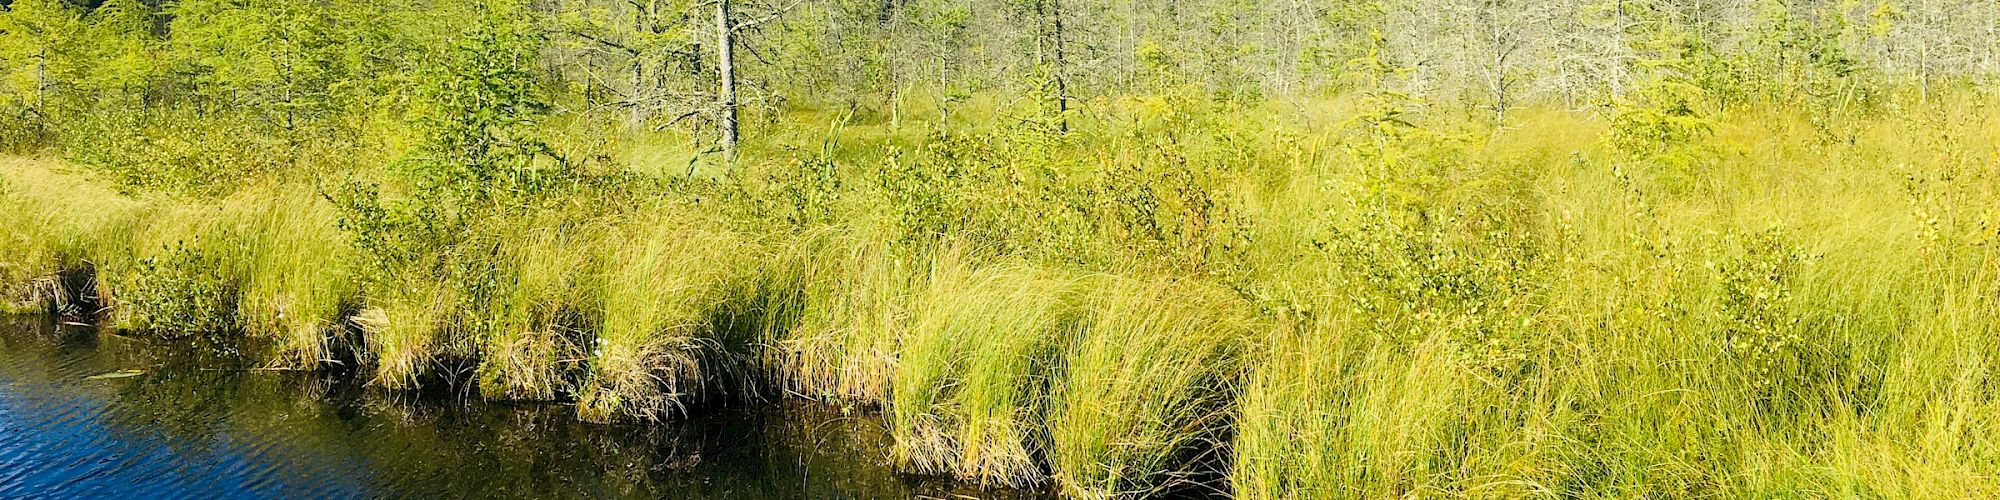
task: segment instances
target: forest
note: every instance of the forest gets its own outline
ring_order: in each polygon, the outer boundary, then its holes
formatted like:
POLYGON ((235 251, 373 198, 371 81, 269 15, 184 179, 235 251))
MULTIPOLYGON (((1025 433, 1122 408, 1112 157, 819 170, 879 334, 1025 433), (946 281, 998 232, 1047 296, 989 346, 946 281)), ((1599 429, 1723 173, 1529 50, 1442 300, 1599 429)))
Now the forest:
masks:
POLYGON ((171 344, 229 341, 270 369, 345 373, 384 393, 455 387, 484 400, 571 403, 579 420, 645 426, 703 417, 708 408, 801 399, 884 422, 893 438, 882 456, 900 471, 988 488, 1042 490, 1072 498, 1695 497, 1977 498, 2000 495, 2000 0, 0 0, 0 308, 110 326, 171 344))

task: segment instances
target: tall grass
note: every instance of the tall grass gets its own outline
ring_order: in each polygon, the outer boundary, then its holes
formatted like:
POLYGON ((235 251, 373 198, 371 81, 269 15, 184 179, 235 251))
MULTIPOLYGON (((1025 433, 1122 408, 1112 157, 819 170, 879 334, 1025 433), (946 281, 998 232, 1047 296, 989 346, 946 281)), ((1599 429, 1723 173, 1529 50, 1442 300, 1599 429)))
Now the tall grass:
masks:
MULTIPOLYGON (((1584 147, 1566 162, 1520 146, 1549 143, 1535 136, 1515 138, 1484 172, 1517 169, 1504 163, 1526 164, 1535 224, 1498 226, 1535 235, 1526 267, 1473 266, 1451 273, 1448 254, 1348 252, 1366 257, 1327 264, 1308 314, 1279 339, 1240 400, 1233 483, 1236 494, 1252 498, 1325 498, 1399 496, 1863 496, 1988 495, 1996 477, 1968 464, 1993 460, 1989 440, 1955 432, 1992 433, 1991 420, 1960 417, 1987 411, 1992 398, 1965 398, 1956 391, 1989 367, 1993 328, 1981 320, 1994 305, 1992 249, 1950 236, 1989 222, 1954 207, 1991 189, 1950 156, 1900 164, 1893 152, 1934 148, 1884 136, 1850 145, 1829 145, 1788 133, 1785 115, 1744 111, 1759 118, 1728 122, 1696 147, 1725 150, 1731 159, 1680 171, 1652 170, 1649 161, 1584 147), (1473 289, 1503 286, 1497 305, 1477 294, 1409 296, 1368 284, 1371 276, 1394 276, 1393 284, 1421 282, 1401 270, 1424 269, 1473 289), (1419 316, 1378 306, 1413 305, 1419 316), (1902 399, 1917 392, 1929 402, 1902 399)), ((1504 247, 1453 236, 1451 252, 1485 252, 1504 247)), ((1992 140, 1947 132, 1945 142, 1992 140)), ((1448 191, 1427 206, 1450 206, 1448 191)), ((1403 233, 1389 241, 1424 241, 1403 233)))
POLYGON ((602 246, 607 244, 603 228, 592 225, 559 222, 531 225, 529 229, 511 236, 514 243, 502 250, 501 265, 506 266, 495 302, 498 311, 488 336, 480 341, 484 349, 479 381, 481 389, 487 397, 523 400, 554 400, 561 394, 575 390, 576 374, 584 364, 591 333, 602 320, 600 297, 595 292, 602 277, 602 246))
POLYGON ((362 332, 365 341, 361 359, 363 364, 373 368, 369 384, 390 389, 415 389, 424 376, 451 376, 445 371, 446 355, 465 352, 464 339, 468 336, 462 323, 465 298, 460 288, 451 284, 430 280, 412 280, 383 294, 370 297, 370 307, 360 311, 351 320, 362 332))
POLYGON ((896 366, 897 354, 909 314, 908 301, 919 281, 912 261, 893 257, 893 250, 884 242, 840 231, 823 231, 805 235, 783 255, 783 262, 792 270, 805 304, 793 326, 771 340, 768 362, 785 391, 805 397, 849 406, 876 407, 889 403, 896 366))
POLYGON ((668 216, 626 226, 626 233, 605 246, 607 270, 598 293, 603 315, 599 334, 590 349, 590 367, 579 396, 579 413, 583 419, 601 421, 628 415, 662 418, 685 412, 687 406, 730 380, 746 378, 745 369, 732 363, 746 348, 742 339, 725 336, 715 326, 721 308, 731 300, 741 300, 754 269, 755 245, 726 230, 707 228, 668 216))
MULTIPOLYGON (((2000 126, 1977 105, 1821 112, 1750 103, 1703 117, 1703 128, 1663 141, 1632 141, 1625 121, 1553 109, 1509 113, 1522 122, 1494 130, 1412 118, 1415 108, 1379 96, 1325 101, 1294 110, 1146 98, 1095 104, 1067 133, 970 118, 942 131, 865 122, 831 129, 839 141, 797 128, 746 149, 742 169, 726 176, 713 165, 693 178, 634 179, 629 169, 491 213, 405 279, 386 279, 363 253, 343 209, 303 183, 271 180, 204 199, 122 192, 55 161, 14 159, 0 165, 0 280, 14 309, 76 302, 85 287, 109 305, 108 319, 164 335, 245 333, 275 341, 274 365, 313 370, 354 359, 376 386, 395 390, 469 381, 487 398, 571 401, 588 421, 696 418, 701 404, 803 397, 882 416, 894 439, 885 455, 906 470, 999 486, 1050 487, 1084 499, 1218 492, 1249 498, 1752 496, 1978 497, 2000 495, 2000 322, 1999 194, 2000 126)), ((684 164, 678 153, 660 153, 638 171, 684 164)))
POLYGON ((1232 404, 1244 371, 1260 358, 1260 329, 1247 304, 1224 291, 1189 283, 1107 278, 1090 284, 1093 290, 1081 328, 1060 359, 1047 418, 1050 444, 1049 458, 1067 493, 1086 498, 1147 496, 1183 489, 1212 488, 1228 458, 1219 454, 1231 426, 1232 404))
POLYGON ((1040 427, 1057 350, 1072 333, 1078 309, 1076 282, 1052 272, 1028 266, 1003 266, 973 270, 953 252, 938 259, 915 301, 897 360, 891 410, 896 459, 914 471, 951 475, 983 483, 1017 487, 1036 485, 1048 475, 1036 458, 1043 454, 1040 427))
POLYGON ((355 346, 345 345, 346 318, 358 305, 359 293, 355 258, 345 235, 338 232, 334 207, 308 190, 265 187, 237 194, 224 216, 239 224, 247 262, 237 314, 250 333, 277 339, 273 362, 278 367, 316 368, 329 363, 352 362, 335 358, 350 357, 355 346))
MULTIPOLYGON (((121 195, 103 185, 60 170, 60 163, 46 160, 18 158, 0 160, 0 212, 5 218, 8 235, 0 240, 0 277, 7 279, 8 298, 16 308, 36 309, 49 300, 69 301, 64 295, 85 290, 65 290, 57 281, 59 271, 85 268, 118 260, 130 247, 128 236, 150 204, 121 195)), ((81 315, 94 315, 97 311, 71 311, 81 315)))

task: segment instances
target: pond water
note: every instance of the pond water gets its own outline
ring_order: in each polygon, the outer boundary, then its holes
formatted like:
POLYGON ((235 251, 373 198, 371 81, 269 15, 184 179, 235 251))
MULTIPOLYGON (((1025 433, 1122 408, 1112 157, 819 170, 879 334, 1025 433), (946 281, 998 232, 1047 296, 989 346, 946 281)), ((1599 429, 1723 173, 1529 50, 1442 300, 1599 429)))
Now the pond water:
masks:
POLYGON ((615 497, 684 498, 1022 498, 1046 496, 1037 492, 971 490, 950 481, 897 474, 887 466, 888 436, 879 416, 848 416, 814 405, 709 410, 686 422, 649 425, 608 426, 579 423, 567 405, 486 403, 450 395, 402 396, 362 388, 349 377, 259 370, 214 350, 171 346, 89 328, 59 326, 42 319, 0 318, 0 498, 46 497, 189 498, 246 497, 370 498, 615 497))

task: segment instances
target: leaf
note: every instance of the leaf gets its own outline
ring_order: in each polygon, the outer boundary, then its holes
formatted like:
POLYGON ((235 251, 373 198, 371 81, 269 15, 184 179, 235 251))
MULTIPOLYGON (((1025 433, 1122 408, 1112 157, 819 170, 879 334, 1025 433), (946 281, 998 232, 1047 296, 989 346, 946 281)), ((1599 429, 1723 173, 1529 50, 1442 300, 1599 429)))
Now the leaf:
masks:
POLYGON ((120 370, 87 377, 83 380, 91 381, 119 379, 128 378, 142 375, 146 372, 139 370, 120 370))

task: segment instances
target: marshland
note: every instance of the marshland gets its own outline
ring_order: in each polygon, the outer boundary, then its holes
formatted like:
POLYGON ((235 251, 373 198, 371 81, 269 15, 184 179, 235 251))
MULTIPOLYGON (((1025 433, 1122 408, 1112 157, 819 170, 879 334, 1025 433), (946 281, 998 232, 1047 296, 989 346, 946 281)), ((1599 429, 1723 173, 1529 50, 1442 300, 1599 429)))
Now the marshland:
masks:
POLYGON ((0 298, 12 316, 0 342, 0 465, 0 495, 129 495, 161 476, 47 465, 117 460, 174 471, 262 471, 179 489, 188 495, 1240 498, 1795 497, 1980 498, 2000 495, 2000 3, 1969 0, 1390 0, 1367 2, 1064 0, 178 0, 0 1, 0 298), (87 446, 33 432, 67 419, 86 422, 87 446), (65 407, 112 409, 92 420, 65 407))

